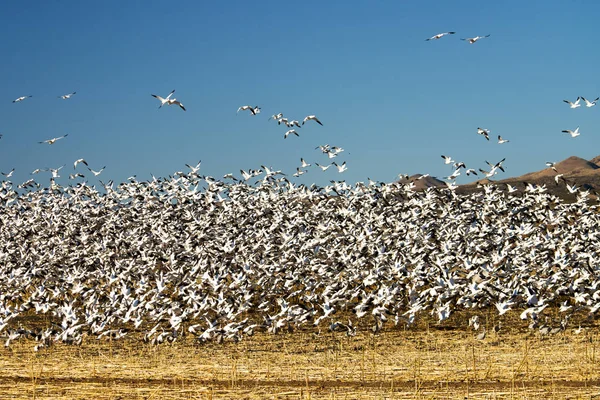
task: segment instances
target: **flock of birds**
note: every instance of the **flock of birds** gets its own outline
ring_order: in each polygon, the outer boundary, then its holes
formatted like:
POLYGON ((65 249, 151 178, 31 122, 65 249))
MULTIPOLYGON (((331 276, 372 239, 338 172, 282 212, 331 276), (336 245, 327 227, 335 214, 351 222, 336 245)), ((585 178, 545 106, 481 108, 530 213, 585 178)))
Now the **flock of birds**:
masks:
POLYGON ((501 315, 513 309, 535 329, 567 326, 573 312, 596 313, 600 307, 598 206, 588 204, 587 193, 579 191, 576 203, 565 203, 540 186, 530 185, 518 195, 494 184, 485 185, 480 192, 460 196, 452 190, 433 188, 417 192, 413 183, 358 182, 354 186, 338 180, 326 187, 297 185, 270 168, 248 173, 262 178, 256 185, 234 176, 221 179, 202 175, 200 162, 169 177, 140 182, 133 177, 119 185, 104 184, 105 193, 86 183, 17 191, 8 180, 2 182, 0 198, 0 330, 7 346, 18 339, 30 340, 37 351, 56 342, 79 344, 85 339, 117 339, 131 335, 156 344, 191 336, 200 342, 238 340, 257 331, 274 333, 312 327, 355 334, 358 327, 380 331, 386 324, 409 326, 422 314, 431 314, 442 323, 456 310, 469 310, 477 318, 492 306, 501 315), (560 308, 560 321, 550 320, 543 312, 547 307, 560 308))
MULTIPOLYGON (((74 161, 69 185, 56 183, 64 167, 37 169, 30 173, 51 172, 50 184, 46 187, 32 179, 15 186, 11 180, 14 167, 0 183, 0 333, 7 348, 16 340, 32 340, 37 351, 56 342, 81 344, 85 337, 109 340, 132 336, 157 344, 191 336, 199 342, 238 340, 259 330, 274 333, 311 327, 354 334, 362 327, 378 332, 387 324, 411 326, 421 314, 430 314, 443 323, 457 310, 470 310, 473 330, 480 328, 480 315, 491 307, 501 315, 512 309, 542 334, 566 328, 574 312, 596 313, 600 308, 598 206, 588 203, 588 193, 570 185, 557 171, 556 182, 564 181, 577 197, 576 203, 565 203, 541 186, 528 184, 523 191, 509 185, 485 184, 478 193, 458 195, 455 181, 461 172, 491 178, 504 169, 505 159, 487 163, 489 170, 471 168, 443 154, 444 163, 454 168, 446 187, 416 190, 415 180, 407 176, 391 184, 370 180, 350 185, 342 180, 323 187, 293 183, 284 172, 265 166, 218 178, 201 174, 201 161, 167 177, 140 181, 134 176, 121 183, 99 181, 101 189, 89 183, 77 167, 84 165, 97 179, 106 167, 94 171, 82 157, 74 161), (543 311, 550 306, 559 310, 560 320, 553 320, 543 311)), ((301 158, 293 177, 302 176, 312 164, 324 171, 334 166, 340 174, 347 170, 346 162, 336 162, 344 148, 327 144, 315 147, 332 163, 324 165, 301 158)), ((277 112, 268 119, 286 127, 285 139, 309 123, 324 126, 315 114, 296 121, 277 112)), ((154 94, 161 107, 175 105, 187 111, 172 91, 165 98, 154 94)), ((597 102, 578 97, 569 107, 594 107, 597 102)), ((261 107, 245 105, 237 109, 254 117, 261 113, 261 107)), ((68 137, 67 133, 38 143, 52 145, 68 137)), ((489 141, 491 130, 479 127, 476 132, 489 141)), ((456 32, 444 32, 425 40, 437 40, 456 32)), ((472 44, 491 35, 462 39, 472 44)), ((77 94, 73 92, 58 97, 65 101, 77 94)), ((563 131, 576 137, 580 128, 563 131)), ((19 103, 33 96, 21 96, 12 102, 19 103)), ((510 143, 499 134, 497 144, 510 143)))

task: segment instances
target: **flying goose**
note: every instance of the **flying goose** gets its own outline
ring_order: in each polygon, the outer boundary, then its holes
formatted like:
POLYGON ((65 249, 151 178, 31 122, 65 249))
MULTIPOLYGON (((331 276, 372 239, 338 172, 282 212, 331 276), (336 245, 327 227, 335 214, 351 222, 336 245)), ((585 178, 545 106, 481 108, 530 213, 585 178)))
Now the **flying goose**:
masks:
POLYGON ((470 38, 461 38, 461 40, 466 41, 467 41, 471 44, 473 44, 477 42, 478 40, 489 37, 490 35, 489 33, 488 35, 482 36, 478 36, 470 38))
POLYGON ((302 158, 300 159, 301 163, 301 167, 303 168, 306 168, 312 165, 308 163, 302 158))
POLYGON ((71 93, 59 96, 58 97, 64 100, 69 99, 74 95, 77 93, 75 92, 73 92, 71 93))
POLYGON ((563 133, 565 133, 569 134, 574 138, 580 135, 579 128, 578 126, 574 131, 570 130, 562 130, 563 133))
POLYGON ((454 163, 454 160, 452 160, 451 156, 449 156, 441 155, 441 157, 445 160, 445 164, 450 164, 454 163))
POLYGON ((477 129, 477 133, 485 137, 488 141, 490 140, 489 137, 490 130, 488 129, 478 127, 477 129))
POLYGON ((182 103, 174 98, 171 98, 171 97, 175 91, 176 90, 172 90, 166 98, 163 98, 157 95, 152 94, 151 96, 157 98, 161 103, 162 104, 158 107, 161 108, 164 104, 170 105, 177 104, 182 110, 186 111, 186 110, 182 103))
POLYGON ((168 95, 166 98, 161 98, 163 97, 153 94, 151 94, 151 96, 157 99, 161 102, 161 105, 158 107, 160 108, 164 105, 168 103, 175 90, 172 90, 168 95))
POLYGON ((337 168, 339 173, 341 173, 347 170, 346 164, 345 160, 342 164, 343 165, 339 165, 335 162, 332 162, 332 165, 335 165, 337 168))
POLYGON ((433 36, 427 39, 425 39, 425 41, 436 40, 440 39, 445 36, 447 35, 451 35, 457 33, 455 32, 443 32, 445 33, 440 33, 433 36))
POLYGON ((39 144, 43 144, 46 143, 50 145, 54 144, 55 142, 68 136, 68 134, 66 134, 60 137, 57 137, 43 141, 38 142, 39 144))
POLYGON ((261 108, 258 106, 254 106, 254 107, 247 105, 246 105, 238 108, 237 113, 240 111, 250 110, 252 116, 256 115, 259 113, 260 113, 261 108))
POLYGON ((573 109, 580 107, 581 105, 580 103, 581 97, 577 97, 576 101, 574 102, 572 102, 568 100, 564 100, 562 101, 568 104, 569 104, 570 108, 573 109))
POLYGON ((583 97, 581 97, 581 100, 583 100, 588 108, 595 106, 600 98, 600 97, 598 97, 594 100, 590 102, 591 101, 589 101, 583 97))
POLYGON ((74 165, 74 169, 76 169, 76 168, 79 163, 83 163, 84 165, 88 166, 88 164, 85 159, 81 158, 75 161, 73 167, 74 165))
POLYGON ((306 116, 303 121, 302 124, 303 125, 308 121, 313 120, 322 126, 324 126, 323 125, 315 115, 308 115, 310 116, 306 116))
POLYGON ((96 177, 100 175, 106 167, 105 166, 100 169, 101 170, 95 171, 88 167, 88 170, 93 173, 96 177))
POLYGON ((30 96, 22 96, 12 101, 14 103, 20 102, 28 98, 32 97, 32 95, 28 95, 30 96))
POLYGON ((299 137, 299 134, 295 131, 297 130, 292 129, 285 132, 284 137, 285 140, 288 136, 288 135, 293 134, 299 137))

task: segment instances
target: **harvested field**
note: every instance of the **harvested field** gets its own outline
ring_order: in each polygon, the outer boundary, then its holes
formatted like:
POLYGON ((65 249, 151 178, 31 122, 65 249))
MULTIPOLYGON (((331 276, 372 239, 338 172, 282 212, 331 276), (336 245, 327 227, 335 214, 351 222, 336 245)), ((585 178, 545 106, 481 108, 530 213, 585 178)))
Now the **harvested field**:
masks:
POLYGON ((376 335, 363 332, 354 337, 327 331, 318 334, 300 331, 275 335, 260 332, 238 343, 196 345, 191 339, 155 347, 132 338, 113 342, 86 338, 81 346, 55 345, 36 353, 31 341, 21 340, 2 350, 0 358, 0 398, 25 399, 344 399, 590 399, 600 395, 599 328, 592 324, 577 334, 572 327, 554 336, 540 336, 539 332, 502 329, 496 334, 490 329, 484 340, 477 340, 471 330, 425 326, 405 331, 392 329, 376 335))

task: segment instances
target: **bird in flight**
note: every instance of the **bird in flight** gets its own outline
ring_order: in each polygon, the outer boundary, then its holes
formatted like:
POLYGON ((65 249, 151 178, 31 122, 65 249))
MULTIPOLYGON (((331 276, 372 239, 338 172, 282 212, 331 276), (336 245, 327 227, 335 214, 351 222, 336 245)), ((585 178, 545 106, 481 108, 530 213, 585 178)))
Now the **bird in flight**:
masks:
POLYGON ((313 120, 322 126, 324 126, 323 125, 315 115, 308 115, 310 116, 306 116, 303 121, 302 124, 303 125, 308 121, 313 120))
POLYGON ((570 108, 574 109, 580 107, 581 105, 580 103, 581 97, 577 97, 576 101, 574 102, 572 102, 568 100, 564 100, 562 101, 568 104, 569 104, 570 108))
POLYGON ((311 166, 311 164, 306 162, 303 158, 300 159, 301 163, 301 167, 304 168, 306 168, 310 166, 311 166))
POLYGON ((103 171, 105 168, 105 166, 100 169, 101 170, 95 171, 88 167, 88 170, 93 173, 96 177, 100 175, 103 171))
POLYGON ((1 174, 5 176, 7 178, 13 177, 12 176, 15 170, 13 167, 12 170, 10 172, 6 173, 2 172, 1 174))
POLYGON ((30 96, 22 96, 14 100, 13 99, 13 103, 21 102, 22 101, 28 98, 32 97, 32 95, 28 95, 30 96))
POLYGON ((319 163, 315 163, 315 165, 322 169, 322 171, 326 171, 327 169, 331 167, 332 164, 326 165, 326 166, 318 164, 319 163))
POLYGON ((471 38, 461 38, 461 40, 466 41, 467 41, 471 44, 473 44, 477 42, 478 40, 489 37, 490 35, 489 33, 488 35, 482 36, 478 36, 471 38))
POLYGON ((50 145, 54 144, 55 142, 68 136, 68 134, 66 134, 60 137, 57 137, 43 141, 37 142, 41 144, 42 144, 46 143, 50 145))
POLYGON ((347 170, 346 164, 345 160, 341 165, 339 165, 335 162, 332 162, 332 165, 336 166, 338 170, 339 173, 342 173, 347 170))
POLYGON ((186 163, 185 165, 191 170, 191 175, 197 175, 198 171, 199 172, 201 165, 201 160, 199 160, 199 162, 195 165, 197 166, 192 166, 186 163))
POLYGON ((285 132, 284 137, 284 139, 288 137, 288 135, 293 134, 299 137, 299 134, 295 131, 297 130, 292 129, 285 132))
POLYGON ((88 166, 88 164, 85 159, 81 158, 79 159, 77 159, 74 163, 73 165, 75 170, 76 168, 79 163, 83 163, 86 166, 88 166))
POLYGON ((160 109, 164 104, 170 105, 177 104, 183 111, 187 111, 186 110, 182 103, 174 98, 171 98, 171 97, 175 91, 176 90, 172 90, 166 98, 161 98, 163 97, 153 94, 151 94, 151 96, 157 99, 162 103, 159 107, 160 109))
POLYGON ((507 143, 510 141, 505 139, 504 139, 500 136, 502 135, 498 135, 498 143, 500 144, 507 143))
POLYGON ((247 105, 246 105, 238 108, 237 113, 240 111, 250 110, 252 116, 259 114, 261 109, 259 106, 254 106, 254 107, 247 105))
POLYGON ((445 164, 451 164, 455 161, 453 160, 452 160, 451 156, 449 156, 441 155, 441 157, 445 160, 445 164))
POLYGON ((578 136, 580 135, 579 128, 578 126, 574 131, 570 130, 567 130, 569 129, 561 131, 564 133, 570 134, 573 138, 578 136))
POLYGON ((587 108, 589 108, 595 106, 600 98, 600 97, 598 97, 594 100, 590 102, 591 101, 589 101, 583 97, 580 98, 585 102, 587 108))
POLYGON ((485 137, 488 141, 490 140, 489 137, 490 130, 488 129, 478 127, 477 129, 477 133, 485 137))
POLYGON ((455 32, 443 32, 445 33, 440 33, 433 36, 427 39, 425 39, 425 41, 436 40, 440 39, 445 36, 447 35, 451 35, 457 33, 455 32))
POLYGON ((77 93, 75 92, 73 92, 71 93, 59 96, 58 97, 64 100, 69 99, 74 95, 77 93))

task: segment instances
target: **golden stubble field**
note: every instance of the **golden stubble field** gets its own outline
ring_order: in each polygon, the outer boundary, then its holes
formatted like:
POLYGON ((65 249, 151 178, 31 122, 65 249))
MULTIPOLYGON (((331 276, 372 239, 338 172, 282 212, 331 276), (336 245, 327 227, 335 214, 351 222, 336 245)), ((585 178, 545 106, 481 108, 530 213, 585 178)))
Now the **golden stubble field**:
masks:
POLYGON ((480 340, 465 326, 440 326, 424 322, 409 330, 391 327, 376 335, 365 329, 352 338, 343 333, 303 331, 276 334, 258 333, 238 343, 195 344, 190 336, 179 342, 154 346, 141 342, 136 336, 119 341, 103 340, 87 337, 81 346, 56 345, 36 353, 33 349, 35 342, 24 339, 0 350, 0 399, 465 399, 600 399, 600 328, 592 321, 587 321, 583 329, 577 332, 574 325, 555 335, 540 336, 539 332, 528 330, 511 315, 506 315, 499 333, 492 332, 497 321, 488 321, 486 338, 480 340), (520 328, 511 328, 511 317, 520 328))

